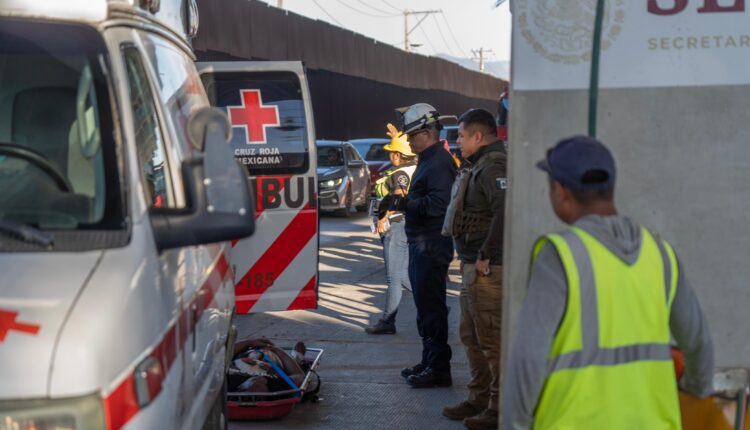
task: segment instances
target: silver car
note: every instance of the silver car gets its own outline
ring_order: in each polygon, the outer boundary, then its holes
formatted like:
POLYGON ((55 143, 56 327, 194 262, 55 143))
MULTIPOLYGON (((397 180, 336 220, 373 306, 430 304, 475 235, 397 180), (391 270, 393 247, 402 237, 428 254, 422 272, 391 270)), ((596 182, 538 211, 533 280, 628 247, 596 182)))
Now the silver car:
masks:
POLYGON ((318 164, 317 172, 319 183, 319 208, 323 211, 335 211, 337 215, 346 217, 350 215, 353 208, 365 212, 369 203, 370 178, 367 164, 362 158, 356 149, 349 142, 341 141, 317 140, 318 164))

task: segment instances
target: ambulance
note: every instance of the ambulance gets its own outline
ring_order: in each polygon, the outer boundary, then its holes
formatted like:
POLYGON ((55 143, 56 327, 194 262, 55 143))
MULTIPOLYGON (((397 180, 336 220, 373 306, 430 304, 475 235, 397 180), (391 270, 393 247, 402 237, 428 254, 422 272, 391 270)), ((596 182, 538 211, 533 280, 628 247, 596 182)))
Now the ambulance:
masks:
POLYGON ((232 243, 231 264, 235 275, 235 294, 237 314, 316 308, 318 295, 318 261, 319 233, 317 161, 313 112, 304 66, 301 62, 279 61, 232 61, 227 62, 197 63, 210 102, 228 115, 233 131, 230 145, 233 154, 251 181, 256 210, 256 232, 253 237, 232 243))
POLYGON ((230 263, 231 241, 251 236, 255 228, 254 205, 246 174, 234 158, 227 140, 233 129, 225 113, 211 107, 194 62, 190 39, 198 29, 195 0, 0 0, 0 430, 170 429, 226 428, 225 369, 233 340, 234 274, 230 263))

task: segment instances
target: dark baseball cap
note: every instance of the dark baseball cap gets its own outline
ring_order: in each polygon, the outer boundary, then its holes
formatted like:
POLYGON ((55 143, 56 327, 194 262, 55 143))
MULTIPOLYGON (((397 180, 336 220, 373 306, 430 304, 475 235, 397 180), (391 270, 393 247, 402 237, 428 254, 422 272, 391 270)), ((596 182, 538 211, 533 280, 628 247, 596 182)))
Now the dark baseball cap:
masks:
POLYGON ((615 162, 609 150, 601 142, 594 138, 586 136, 574 136, 560 141, 552 148, 548 150, 545 159, 537 162, 536 167, 548 173, 551 178, 565 187, 570 189, 583 191, 606 190, 614 188, 616 176, 615 162))

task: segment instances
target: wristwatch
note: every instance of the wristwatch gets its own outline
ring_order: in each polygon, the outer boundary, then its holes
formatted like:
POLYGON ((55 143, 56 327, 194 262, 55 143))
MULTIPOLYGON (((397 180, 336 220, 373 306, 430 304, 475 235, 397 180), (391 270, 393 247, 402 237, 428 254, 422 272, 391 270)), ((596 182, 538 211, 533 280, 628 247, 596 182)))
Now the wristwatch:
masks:
POLYGON ((487 258, 482 250, 480 249, 478 252, 478 254, 477 259, 481 261, 482 260, 486 260, 487 258))

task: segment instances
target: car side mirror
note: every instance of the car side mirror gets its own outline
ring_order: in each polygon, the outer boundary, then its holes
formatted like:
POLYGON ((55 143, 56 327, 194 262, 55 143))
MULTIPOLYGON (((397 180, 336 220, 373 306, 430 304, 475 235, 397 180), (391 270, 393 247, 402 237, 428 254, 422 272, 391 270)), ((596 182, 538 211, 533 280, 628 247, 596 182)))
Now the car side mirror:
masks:
POLYGON ((231 130, 226 116, 219 109, 207 108, 193 114, 188 121, 188 133, 195 147, 202 150, 202 154, 184 161, 181 168, 188 207, 179 209, 169 208, 150 208, 150 214, 157 246, 161 250, 240 239, 253 235, 255 228, 254 207, 246 174, 234 158, 227 143, 231 130))

